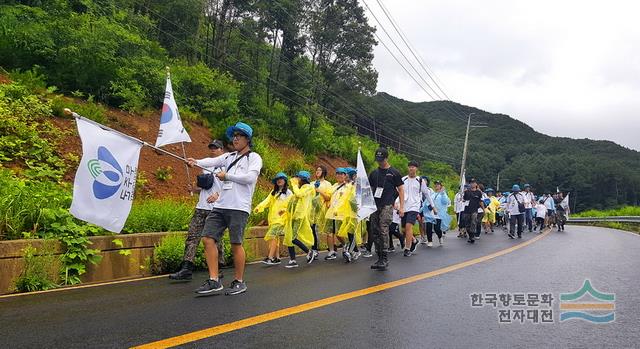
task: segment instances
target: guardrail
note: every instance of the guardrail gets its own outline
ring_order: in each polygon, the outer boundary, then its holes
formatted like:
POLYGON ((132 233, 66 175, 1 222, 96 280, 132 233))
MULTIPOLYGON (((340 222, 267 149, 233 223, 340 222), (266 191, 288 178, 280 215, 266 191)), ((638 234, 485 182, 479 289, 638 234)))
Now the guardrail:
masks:
POLYGON ((640 223, 640 216, 610 216, 606 217, 570 217, 566 223, 587 223, 608 222, 634 223, 640 223))

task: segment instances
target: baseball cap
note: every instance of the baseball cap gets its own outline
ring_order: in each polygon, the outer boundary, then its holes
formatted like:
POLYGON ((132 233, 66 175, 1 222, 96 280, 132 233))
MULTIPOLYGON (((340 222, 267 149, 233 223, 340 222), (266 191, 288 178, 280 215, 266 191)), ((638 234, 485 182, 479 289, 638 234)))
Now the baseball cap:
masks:
POLYGON ((377 149, 375 155, 375 160, 379 162, 384 160, 388 158, 388 151, 386 148, 382 147, 381 147, 377 149))
POLYGON ((223 144, 222 141, 218 140, 213 140, 208 144, 208 148, 212 148, 219 149, 223 148, 223 144))

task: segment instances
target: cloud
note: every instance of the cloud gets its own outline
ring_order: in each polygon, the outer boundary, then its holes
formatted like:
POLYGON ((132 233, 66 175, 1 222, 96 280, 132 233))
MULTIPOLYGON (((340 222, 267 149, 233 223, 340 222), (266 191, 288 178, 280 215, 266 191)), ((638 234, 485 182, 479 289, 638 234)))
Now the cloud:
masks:
MULTIPOLYGON (((640 11, 640 3, 625 1, 593 2, 587 1, 505 1, 483 2, 469 0, 449 2, 436 1, 382 0, 416 49, 443 82, 445 91, 455 101, 497 113, 504 113, 525 122, 538 131, 552 135, 579 138, 607 139, 640 151, 639 125, 640 97, 640 29, 635 18, 640 11)), ((423 101, 430 99, 406 74, 381 44, 375 48, 374 64, 379 72, 378 89, 408 100, 423 101)), ((390 34, 395 33, 374 0, 366 0, 390 34)), ((394 47, 380 28, 377 33, 388 46, 394 47)), ((403 48, 400 38, 393 37, 397 44, 403 48)), ((378 26, 369 13, 370 23, 378 26)))

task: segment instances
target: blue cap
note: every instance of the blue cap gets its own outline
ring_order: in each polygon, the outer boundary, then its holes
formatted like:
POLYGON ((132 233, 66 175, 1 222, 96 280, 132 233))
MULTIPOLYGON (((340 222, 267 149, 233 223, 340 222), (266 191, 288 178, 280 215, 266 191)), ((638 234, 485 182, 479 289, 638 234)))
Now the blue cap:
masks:
POLYGON ((307 171, 299 171, 296 176, 300 178, 307 179, 305 180, 309 181, 311 176, 309 172, 307 171))
POLYGON ((236 132, 240 132, 247 136, 250 141, 252 138, 253 133, 253 129, 247 124, 240 122, 239 122, 232 126, 228 127, 226 131, 226 136, 229 140, 233 140, 233 134, 236 132))
POLYGON ((530 184, 526 184, 525 183, 524 188, 530 188, 530 184))
POLYGON ((336 169, 336 174, 348 174, 348 172, 346 168, 340 167, 336 169))
POLYGON ((494 189, 490 188, 488 188, 487 187, 486 192, 495 192, 494 189))
POLYGON ((351 176, 355 175, 356 173, 357 175, 357 170, 354 168, 347 168, 347 173, 351 176))
POLYGON ((519 185, 518 184, 514 184, 512 188, 512 192, 520 192, 521 190, 519 185))
POLYGON ((277 180, 282 178, 283 179, 286 181, 288 180, 288 176, 283 172, 278 172, 275 177, 272 179, 272 183, 275 184, 277 180))

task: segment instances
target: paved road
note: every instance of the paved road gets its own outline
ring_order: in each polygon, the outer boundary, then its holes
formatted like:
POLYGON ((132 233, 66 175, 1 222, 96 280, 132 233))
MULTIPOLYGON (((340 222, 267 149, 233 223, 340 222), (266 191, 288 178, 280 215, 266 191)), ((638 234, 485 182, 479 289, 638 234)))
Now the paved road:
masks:
MULTIPOLYGON (((640 341, 640 295, 640 236, 604 228, 570 226, 565 233, 552 232, 527 246, 488 260, 396 287, 316 308, 226 333, 183 344, 189 348, 256 347, 300 348, 451 347, 459 348, 532 347, 585 347, 638 348, 640 341), (499 323, 498 310, 490 306, 471 307, 470 293, 550 293, 554 296, 552 324, 536 324, 529 321, 506 324, 499 323), (601 292, 615 293, 615 323, 595 324, 580 320, 559 321, 559 294, 579 290, 586 278, 601 292)), ((362 260, 347 266, 340 261, 323 262, 290 270, 280 267, 249 266, 247 271, 248 293, 236 297, 214 296, 197 298, 192 292, 206 275, 198 274, 193 282, 173 284, 164 278, 29 296, 0 299, 0 346, 4 348, 119 348, 139 345, 186 334, 298 305, 429 272, 504 250, 534 238, 535 234, 525 234, 523 240, 508 240, 502 232, 484 236, 475 246, 450 236, 443 248, 419 248, 419 253, 408 259, 396 253, 387 272, 374 272, 368 269, 373 260, 362 260)))

